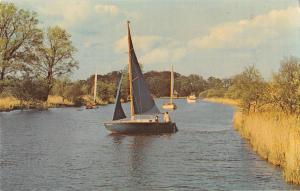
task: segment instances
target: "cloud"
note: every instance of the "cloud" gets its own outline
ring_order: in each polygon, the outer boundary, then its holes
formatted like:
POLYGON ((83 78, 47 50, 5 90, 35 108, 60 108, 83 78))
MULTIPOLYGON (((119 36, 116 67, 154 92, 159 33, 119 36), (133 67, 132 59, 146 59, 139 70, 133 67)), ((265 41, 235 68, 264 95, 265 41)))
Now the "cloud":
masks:
MULTIPOLYGON (((110 15, 112 17, 119 15, 126 16, 126 11, 121 10, 118 6, 111 4, 100 4, 90 0, 74 0, 70 1, 66 0, 54 0, 50 3, 46 7, 44 3, 38 2, 35 5, 35 9, 39 14, 43 16, 47 19, 53 20, 54 24, 60 25, 64 27, 82 26, 83 25, 94 21, 99 19, 99 15, 105 15, 106 21, 110 15)), ((105 17, 100 17, 101 19, 105 17)))
POLYGON ((97 4, 94 8, 97 13, 106 13, 114 15, 117 15, 119 12, 119 8, 117 6, 113 5, 109 5, 97 4))
MULTIPOLYGON (((139 60, 141 63, 146 64, 164 63, 175 62, 181 60, 186 54, 186 49, 183 44, 172 39, 159 36, 151 35, 146 35, 142 36, 136 35, 138 36, 132 36, 132 37, 133 42, 135 50, 140 53, 139 60)), ((128 47, 127 36, 124 36, 115 43, 115 51, 118 52, 126 52, 128 51, 128 47)))
POLYGON ((162 48, 156 48, 143 55, 140 59, 141 63, 149 64, 162 63, 166 63, 170 64, 170 62, 176 62, 182 59, 186 54, 186 49, 181 47, 172 49, 164 47, 160 47, 162 48))
POLYGON ((273 10, 265 14, 259 15, 251 19, 236 21, 238 22, 229 22, 221 24, 210 29, 210 31, 207 35, 195 38, 189 41, 189 46, 193 47, 202 48, 252 48, 256 47, 261 44, 270 40, 278 38, 282 36, 287 35, 291 32, 295 32, 300 26, 300 12, 298 7, 288 7, 287 9, 279 10, 273 10))
POLYGON ((90 10, 92 9, 92 4, 88 1, 80 1, 76 0, 71 2, 54 0, 49 4, 46 6, 42 5, 44 4, 37 5, 37 11, 38 13, 48 17, 56 18, 57 22, 57 24, 64 26, 70 26, 75 24, 84 22, 91 14, 90 10))
MULTIPOLYGON (((135 48, 142 51, 146 51, 150 49, 162 40, 163 39, 159 36, 149 35, 137 35, 132 37, 134 45, 135 48)), ((128 44, 127 35, 119 39, 115 44, 115 51, 118 52, 123 52, 128 51, 128 44)))

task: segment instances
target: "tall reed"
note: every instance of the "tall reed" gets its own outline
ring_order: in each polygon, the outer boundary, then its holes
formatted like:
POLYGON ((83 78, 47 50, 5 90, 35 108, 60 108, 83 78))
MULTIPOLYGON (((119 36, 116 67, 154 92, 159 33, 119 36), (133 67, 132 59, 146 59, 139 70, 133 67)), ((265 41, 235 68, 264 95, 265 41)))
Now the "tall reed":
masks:
POLYGON ((0 110, 9 110, 20 107, 20 100, 17 99, 13 97, 2 97, 4 98, 0 98, 0 110))
POLYGON ((233 120, 234 126, 245 139, 249 140, 250 143, 255 151, 262 157, 271 163, 282 167, 284 175, 286 181, 298 184, 300 184, 300 119, 295 116, 291 115, 286 115, 282 113, 271 112, 261 113, 252 113, 248 115, 244 115, 240 112, 236 112, 233 120))
POLYGON ((239 104, 239 100, 227 98, 223 98, 214 97, 210 98, 204 98, 203 100, 208 102, 217 103, 229 105, 233 105, 238 106, 239 104))

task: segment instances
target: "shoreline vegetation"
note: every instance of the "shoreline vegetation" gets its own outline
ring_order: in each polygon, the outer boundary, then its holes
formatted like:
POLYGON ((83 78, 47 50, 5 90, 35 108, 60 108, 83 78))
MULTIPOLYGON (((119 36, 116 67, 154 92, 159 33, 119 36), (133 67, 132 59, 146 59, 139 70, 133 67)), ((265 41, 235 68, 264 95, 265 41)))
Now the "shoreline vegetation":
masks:
POLYGON ((244 115, 239 111, 234 114, 233 123, 233 127, 238 131, 241 136, 249 142, 253 150, 260 156, 271 164, 282 167, 284 177, 286 181, 291 183, 300 184, 300 118, 294 115, 289 115, 279 112, 252 113, 248 115, 244 115))
MULTIPOLYGON (((238 107, 233 116, 233 127, 240 135, 243 138, 250 144, 252 149, 261 157, 270 163, 281 168, 282 167, 284 179, 288 182, 296 184, 300 184, 300 117, 295 115, 286 114, 282 112, 268 112, 252 113, 246 114, 242 112, 240 107, 238 107)), ((240 101, 226 98, 205 98, 204 101, 221 104, 227 104, 236 107, 240 105, 240 101)))
POLYGON ((203 100, 207 102, 216 103, 227 105, 238 106, 240 102, 239 100, 227 98, 213 97, 211 98, 204 98, 203 100))

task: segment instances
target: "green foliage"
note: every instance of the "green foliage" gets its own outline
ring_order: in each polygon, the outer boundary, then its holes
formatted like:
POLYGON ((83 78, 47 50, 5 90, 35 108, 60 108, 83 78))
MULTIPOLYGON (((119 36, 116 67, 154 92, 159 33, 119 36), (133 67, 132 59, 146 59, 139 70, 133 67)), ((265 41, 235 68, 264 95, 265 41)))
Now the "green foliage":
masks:
POLYGON ((63 100, 66 98, 66 93, 67 88, 71 85, 71 81, 67 78, 61 78, 63 79, 58 79, 54 81, 54 83, 51 93, 53 95, 61 96, 63 100))
POLYGON ((10 88, 11 95, 23 101, 44 101, 47 96, 46 91, 47 93, 47 87, 45 81, 42 79, 37 79, 26 76, 21 79, 15 79, 17 80, 13 81, 13 85, 10 88))
POLYGON ((219 89, 215 88, 211 88, 213 89, 209 89, 204 91, 199 94, 200 97, 205 98, 219 97, 220 98, 225 97, 226 89, 222 88, 219 89))
POLYGON ((4 80, 7 75, 12 75, 22 71, 27 71, 28 69, 24 63, 32 63, 32 61, 37 59, 36 56, 36 52, 38 47, 42 41, 42 31, 37 28, 38 22, 36 14, 22 9, 18 9, 14 4, 10 3, 0 3, 0 80, 4 80))
MULTIPOLYGON (((247 67, 242 73, 234 77, 233 81, 233 85, 231 86, 230 90, 234 97, 238 97, 241 101, 241 105, 245 112, 250 112, 251 108, 254 111, 261 106, 262 102, 262 94, 265 90, 266 85, 259 71, 253 66, 249 67, 247 67)), ((227 94, 227 96, 229 95, 231 94, 227 94)))
POLYGON ((43 42, 43 45, 39 47, 38 54, 38 61, 34 63, 33 68, 36 75, 42 77, 47 81, 48 87, 48 96, 54 84, 54 79, 57 77, 61 77, 70 74, 74 69, 78 67, 78 63, 74 60, 73 55, 75 53, 76 49, 72 46, 71 35, 69 34, 63 29, 57 26, 53 27, 49 27, 46 34, 46 37, 43 42))
POLYGON ((75 81, 77 82, 67 84, 63 93, 65 99, 66 98, 71 101, 77 106, 79 106, 83 104, 83 99, 82 101, 81 97, 86 94, 85 93, 83 89, 85 82, 86 81, 75 81))
POLYGON ((100 81, 99 83, 98 81, 97 88, 97 94, 100 99, 104 101, 109 101, 109 100, 114 98, 115 96, 116 90, 117 92, 117 87, 116 83, 105 83, 100 81))
POLYGON ((280 68, 278 73, 273 75, 273 80, 271 84, 270 92, 273 103, 280 106, 283 111, 290 114, 296 114, 294 113, 300 114, 300 58, 291 57, 290 58, 286 58, 282 60, 281 64, 281 68, 280 68))

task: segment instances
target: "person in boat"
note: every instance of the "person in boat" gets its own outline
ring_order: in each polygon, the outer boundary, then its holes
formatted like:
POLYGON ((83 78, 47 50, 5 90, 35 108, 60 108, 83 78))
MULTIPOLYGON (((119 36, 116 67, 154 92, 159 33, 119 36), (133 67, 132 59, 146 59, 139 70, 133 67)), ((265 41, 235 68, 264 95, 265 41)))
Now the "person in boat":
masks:
POLYGON ((158 116, 156 114, 155 118, 155 122, 158 122, 158 116))
POLYGON ((164 121, 166 122, 170 122, 170 120, 171 120, 169 115, 168 112, 165 112, 164 115, 164 121))

